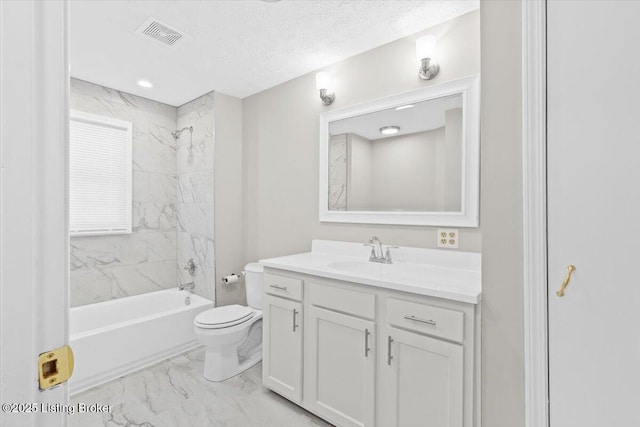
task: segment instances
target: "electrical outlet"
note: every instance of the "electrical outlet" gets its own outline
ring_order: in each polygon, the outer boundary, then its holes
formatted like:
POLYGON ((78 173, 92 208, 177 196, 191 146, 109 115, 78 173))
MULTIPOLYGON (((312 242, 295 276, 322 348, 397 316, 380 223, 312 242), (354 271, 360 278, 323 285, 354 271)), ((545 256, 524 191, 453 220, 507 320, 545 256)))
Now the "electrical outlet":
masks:
POLYGON ((459 243, 458 234, 458 229, 452 229, 446 228, 448 229, 437 229, 437 248, 448 248, 450 249, 454 248, 458 248, 458 241, 459 243))

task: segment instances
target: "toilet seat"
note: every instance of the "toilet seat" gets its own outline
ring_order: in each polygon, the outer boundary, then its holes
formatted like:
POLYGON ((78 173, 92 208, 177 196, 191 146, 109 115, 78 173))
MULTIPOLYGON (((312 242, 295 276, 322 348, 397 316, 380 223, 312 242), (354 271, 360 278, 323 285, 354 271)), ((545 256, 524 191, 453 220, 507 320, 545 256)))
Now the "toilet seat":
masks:
POLYGON ((220 329, 235 326, 246 322, 255 316, 255 311, 250 308, 250 307, 238 305, 230 305, 228 306, 218 307, 207 310, 197 315, 194 322, 197 327, 205 329, 220 329))

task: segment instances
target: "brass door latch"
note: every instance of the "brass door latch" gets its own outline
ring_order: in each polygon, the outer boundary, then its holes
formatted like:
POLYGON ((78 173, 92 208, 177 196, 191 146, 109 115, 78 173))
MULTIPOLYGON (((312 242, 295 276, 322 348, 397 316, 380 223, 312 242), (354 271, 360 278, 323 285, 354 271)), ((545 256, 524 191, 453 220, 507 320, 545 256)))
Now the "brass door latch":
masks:
POLYGON ((66 382, 72 375, 74 367, 74 357, 73 352, 70 347, 67 345, 57 349, 45 352, 39 355, 38 361, 39 381, 39 386, 40 390, 45 390, 62 383, 66 382))

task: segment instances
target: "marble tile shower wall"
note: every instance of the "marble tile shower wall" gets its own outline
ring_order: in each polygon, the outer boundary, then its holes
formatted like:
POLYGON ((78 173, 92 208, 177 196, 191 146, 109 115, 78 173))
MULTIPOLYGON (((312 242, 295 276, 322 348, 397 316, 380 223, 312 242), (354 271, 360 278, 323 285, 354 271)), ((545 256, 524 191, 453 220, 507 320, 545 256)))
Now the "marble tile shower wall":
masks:
POLYGON ((177 286, 176 260, 177 256, 176 232, 177 214, 177 145, 170 132, 176 128, 176 108, 171 106, 79 80, 71 79, 70 109, 126 120, 133 122, 133 186, 132 233, 124 235, 71 237, 71 306, 78 306, 177 286))
POLYGON ((72 237, 71 242, 71 306, 77 306, 174 287, 179 283, 196 282, 196 293, 213 300, 215 296, 215 275, 213 206, 214 130, 214 92, 209 93, 178 108, 112 89, 79 80, 71 79, 70 109, 131 121, 133 125, 133 185, 132 234, 123 235, 72 237), (192 257, 197 265, 196 275, 192 278, 183 268, 192 257), (191 126, 195 129, 192 135, 186 130, 177 141, 170 135, 173 130, 191 126))
POLYGON ((194 281, 196 286, 196 293, 213 300, 215 296, 214 209, 214 93, 212 92, 179 107, 177 111, 177 129, 193 126, 193 135, 186 131, 182 133, 177 146, 177 172, 178 180, 177 215, 177 251, 179 280, 184 283, 194 281), (191 277, 184 268, 189 259, 193 259, 197 267, 195 276, 191 277))

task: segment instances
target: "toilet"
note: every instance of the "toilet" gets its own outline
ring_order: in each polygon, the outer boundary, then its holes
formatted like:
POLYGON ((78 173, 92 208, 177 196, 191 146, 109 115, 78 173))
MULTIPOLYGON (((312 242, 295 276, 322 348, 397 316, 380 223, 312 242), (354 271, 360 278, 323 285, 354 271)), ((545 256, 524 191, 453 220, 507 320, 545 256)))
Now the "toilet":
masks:
POLYGON ((204 377, 208 380, 218 382, 228 379, 244 371, 262 360, 262 279, 263 267, 258 263, 250 263, 245 266, 244 273, 248 306, 232 305, 213 308, 205 311, 197 315, 194 321, 195 336, 205 348, 205 354, 204 377))

